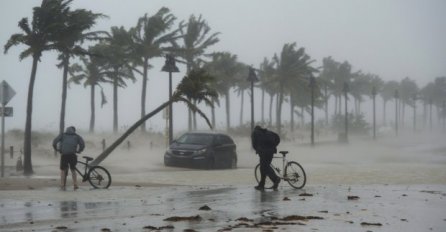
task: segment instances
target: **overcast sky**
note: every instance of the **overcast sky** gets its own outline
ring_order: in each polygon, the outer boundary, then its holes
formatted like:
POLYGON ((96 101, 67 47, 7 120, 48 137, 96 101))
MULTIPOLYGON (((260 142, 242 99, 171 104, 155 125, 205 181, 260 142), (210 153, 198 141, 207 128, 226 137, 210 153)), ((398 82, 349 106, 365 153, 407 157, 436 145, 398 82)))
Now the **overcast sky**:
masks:
MULTIPOLYGON (((107 15, 111 18, 99 20, 95 30, 108 30, 112 26, 123 26, 127 29, 135 25, 138 18, 145 14, 152 15, 163 6, 167 6, 177 18, 177 23, 188 19, 191 14, 202 15, 214 32, 220 32, 220 42, 208 51, 227 51, 237 55, 240 61, 250 65, 258 66, 264 57, 271 58, 275 53, 279 53, 285 43, 296 42, 299 47, 304 47, 309 55, 320 65, 322 58, 331 56, 338 61, 347 61, 352 65, 353 71, 361 70, 379 75, 384 80, 400 80, 407 76, 415 80, 420 87, 437 77, 446 75, 446 0, 313 0, 309 1, 289 0, 211 0, 161 0, 157 1, 139 0, 75 0, 72 4, 72 9, 83 8, 107 15)), ((56 53, 45 53, 38 67, 34 94, 33 129, 57 130, 59 121, 62 71, 56 68, 56 53)), ((14 107, 14 117, 6 119, 6 129, 16 128, 24 130, 27 92, 31 67, 31 57, 20 62, 18 56, 24 47, 12 47, 7 54, 0 54, 0 79, 8 82, 17 93, 8 105, 14 107)), ((32 7, 40 5, 40 1, 28 1, 4 0, 0 3, 0 18, 1 28, 0 41, 3 46, 12 34, 21 32, 16 24, 23 17, 32 18, 32 7)), ((69 90, 66 123, 87 130, 90 116, 89 105, 89 91, 79 86, 72 86, 69 90)), ((140 98, 141 82, 138 76, 138 81, 129 85, 128 89, 120 89, 119 112, 120 126, 132 124, 140 115, 140 98)), ((159 72, 164 60, 158 59, 153 62, 154 68, 149 71, 147 113, 167 99, 168 74, 159 72)), ((112 127, 112 87, 103 86, 109 102, 104 108, 97 107, 97 131, 110 131, 112 127)), ((176 131, 187 129, 184 106, 175 105, 174 126, 176 131)), ((148 122, 151 128, 159 131, 164 129, 163 118, 159 115, 148 122)), ((232 125, 238 124, 239 106, 232 104, 232 125)), ((185 66, 179 66, 181 73, 174 74, 174 85, 185 75, 185 66)), ((222 110, 217 117, 218 125, 223 128, 225 118, 222 110)), ((245 114, 248 121, 248 103, 245 114)))

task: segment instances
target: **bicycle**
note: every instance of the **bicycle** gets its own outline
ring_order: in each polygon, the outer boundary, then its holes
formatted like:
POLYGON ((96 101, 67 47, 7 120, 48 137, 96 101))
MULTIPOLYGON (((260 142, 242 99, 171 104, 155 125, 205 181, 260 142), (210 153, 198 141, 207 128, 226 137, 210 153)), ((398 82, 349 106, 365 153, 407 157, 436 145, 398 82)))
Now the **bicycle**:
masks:
MULTIPOLYGON (((93 158, 86 156, 81 157, 84 158, 86 162, 78 161, 77 164, 79 164, 84 165, 83 172, 83 174, 76 166, 75 168, 76 172, 82 177, 82 182, 86 182, 88 179, 88 181, 94 188, 101 189, 107 189, 111 184, 111 180, 112 182, 111 176, 107 169, 101 166, 90 166, 89 167, 88 162, 93 160, 93 158)), ((66 173, 68 176, 68 171, 66 173)))
MULTIPOLYGON (((276 156, 272 157, 282 159, 282 170, 271 163, 271 167, 275 172, 280 179, 288 182, 290 186, 296 189, 300 189, 304 187, 306 183, 306 174, 302 166, 298 162, 292 161, 288 161, 285 156, 290 152, 286 151, 278 151, 282 156, 276 156), (281 174, 283 169, 283 175, 281 174)), ((255 168, 255 177, 257 182, 259 182, 261 177, 260 172, 260 163, 255 168)), ((265 189, 271 189, 274 183, 267 177, 265 183, 265 189)))

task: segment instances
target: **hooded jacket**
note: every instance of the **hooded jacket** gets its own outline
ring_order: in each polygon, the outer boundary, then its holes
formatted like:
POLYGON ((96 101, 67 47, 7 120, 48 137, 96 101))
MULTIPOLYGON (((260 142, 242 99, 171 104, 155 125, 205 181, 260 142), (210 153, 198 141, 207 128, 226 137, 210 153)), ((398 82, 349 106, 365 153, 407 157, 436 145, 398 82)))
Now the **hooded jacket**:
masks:
POLYGON ((82 137, 75 133, 75 131, 74 127, 68 127, 65 132, 65 133, 61 134, 54 139, 53 142, 53 148, 60 151, 61 154, 74 154, 82 152, 84 150, 85 146, 84 139, 83 141, 82 137))

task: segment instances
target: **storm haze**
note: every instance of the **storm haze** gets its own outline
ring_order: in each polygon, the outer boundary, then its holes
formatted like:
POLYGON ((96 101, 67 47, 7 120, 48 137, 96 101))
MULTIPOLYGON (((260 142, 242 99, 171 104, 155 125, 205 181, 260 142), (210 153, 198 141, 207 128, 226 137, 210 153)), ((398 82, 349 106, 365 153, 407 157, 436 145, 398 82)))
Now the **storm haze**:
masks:
MULTIPOLYGON (((127 1, 107 0, 97 1, 77 0, 72 3, 71 9, 82 8, 107 15, 109 19, 97 19, 97 25, 92 29, 109 31, 111 26, 123 26, 127 29, 136 25, 137 20, 145 14, 153 15, 163 6, 168 7, 176 17, 175 28, 181 20, 187 21, 190 15, 201 15, 211 28, 211 33, 218 32, 220 41, 208 49, 206 53, 225 51, 237 55, 239 61, 257 68, 265 57, 271 59, 275 54, 279 54, 284 44, 296 42, 297 47, 303 47, 308 55, 315 60, 314 67, 321 67, 323 57, 331 56, 335 60, 341 62, 348 61, 352 66, 352 72, 360 71, 377 75, 385 81, 394 80, 399 81, 408 76, 421 87, 446 73, 446 43, 446 16, 444 12, 446 5, 445 1, 356 1, 352 0, 334 1, 207 1, 127 1)), ((56 52, 48 52, 43 54, 39 64, 34 92, 33 123, 33 130, 58 131, 61 96, 62 70, 55 67, 58 62, 56 52)), ((8 53, 0 55, 0 79, 7 81, 17 93, 8 105, 14 107, 14 117, 6 119, 6 130, 15 128, 23 130, 25 122, 27 91, 32 62, 30 58, 25 59, 20 62, 18 57, 24 46, 10 48, 8 53)), ((0 38, 4 45, 12 34, 20 32, 17 24, 22 17, 32 18, 32 8, 39 5, 40 1, 1 1, 0 16, 2 24, 2 31, 0 38)), ((78 85, 71 84, 68 91, 66 125, 74 125, 83 130, 88 130, 90 110, 88 89, 78 85)), ((129 81, 126 89, 119 89, 119 128, 133 124, 140 116, 141 77, 136 73, 136 83, 129 81)), ((149 112, 168 99, 168 74, 160 71, 164 61, 163 57, 151 60, 152 69, 148 73, 148 86, 146 111, 149 112)), ((103 84, 108 103, 102 108, 98 106, 96 110, 96 132, 107 132, 112 130, 112 85, 103 84)), ((174 106, 174 128, 176 132, 187 130, 186 106, 176 102, 174 106)), ((239 125, 240 97, 231 90, 231 125, 239 125)), ((164 131, 166 124, 160 113, 148 121, 147 127, 155 131, 164 131)), ((221 99, 216 116, 217 129, 225 129, 224 99, 221 99)), ((181 72, 173 74, 174 87, 186 74, 186 67, 182 64, 177 64, 181 72)), ((250 121, 249 107, 249 94, 245 91, 244 124, 250 121)), ((260 91, 256 87, 255 98, 256 122, 260 117, 260 91)), ((366 97, 362 107, 367 114, 365 119, 370 122, 370 99, 366 97)), ((377 97, 378 123, 382 123, 381 98, 377 97)), ((289 107, 283 107, 282 121, 289 121, 289 107)), ((323 109, 317 109, 315 115, 321 120, 324 116, 323 109)), ((198 127, 202 129, 206 128, 204 120, 198 119, 198 127)), ((388 117, 392 118, 392 105, 388 104, 388 117)), ((333 112, 334 103, 331 99, 328 112, 333 112)), ((209 108, 199 105, 209 115, 209 108)))

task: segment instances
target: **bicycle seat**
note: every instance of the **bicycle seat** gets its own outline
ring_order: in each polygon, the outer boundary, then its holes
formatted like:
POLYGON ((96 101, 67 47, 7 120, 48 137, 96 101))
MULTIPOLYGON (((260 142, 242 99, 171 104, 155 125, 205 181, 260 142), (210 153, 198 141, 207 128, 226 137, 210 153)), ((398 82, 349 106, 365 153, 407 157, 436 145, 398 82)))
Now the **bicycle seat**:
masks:
POLYGON ((288 151, 279 151, 280 154, 285 155, 289 153, 288 151))
POLYGON ((85 158, 87 162, 90 161, 94 160, 93 159, 93 158, 87 156, 83 156, 83 158, 85 158))

